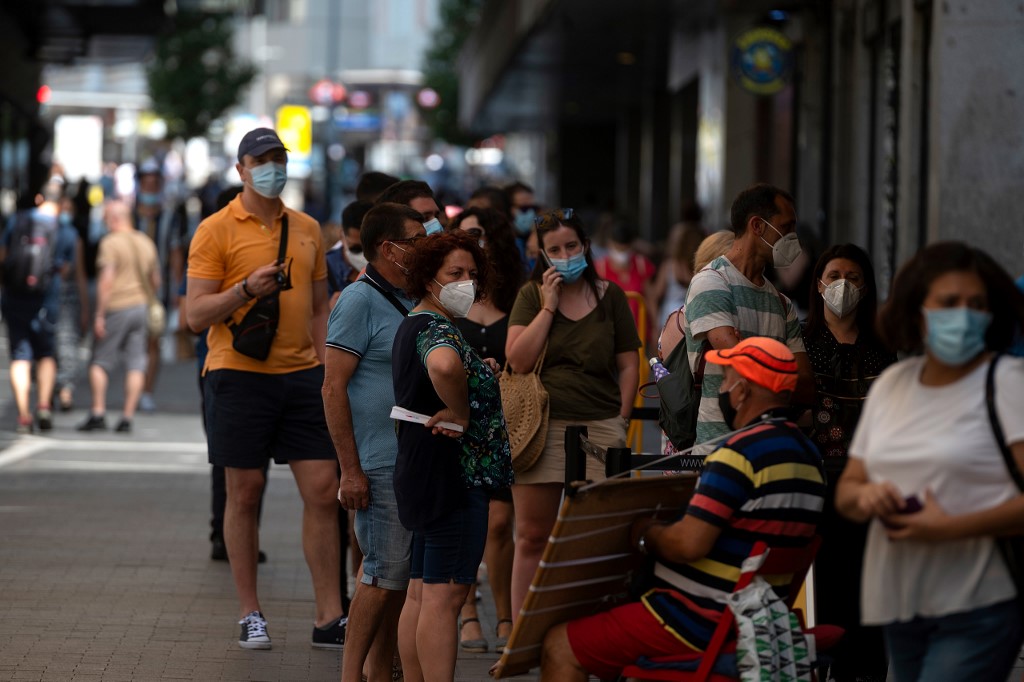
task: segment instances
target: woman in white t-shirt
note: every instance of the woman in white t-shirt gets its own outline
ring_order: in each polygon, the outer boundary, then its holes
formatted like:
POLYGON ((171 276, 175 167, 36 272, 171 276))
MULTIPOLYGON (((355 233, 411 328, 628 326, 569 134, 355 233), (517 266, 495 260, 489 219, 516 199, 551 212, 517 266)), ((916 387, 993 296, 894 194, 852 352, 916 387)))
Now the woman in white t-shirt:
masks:
MULTIPOLYGON (((898 682, 1007 679, 1024 636, 1015 585, 993 539, 1001 535, 1024 534, 1024 496, 1014 483, 1002 457, 986 408, 985 389, 987 371, 995 353, 1009 347, 1016 327, 1024 321, 1024 300, 1006 273, 985 253, 961 243, 945 242, 922 249, 897 274, 892 295, 880 316, 880 334, 894 352, 925 352, 889 367, 871 387, 849 451, 849 462, 837 486, 836 507, 848 519, 871 523, 865 554, 862 587, 862 619, 866 625, 883 625, 892 670, 898 682)), ((1024 361, 1006 356, 997 363, 995 400, 1004 435, 1019 469, 1024 467, 1024 361)))

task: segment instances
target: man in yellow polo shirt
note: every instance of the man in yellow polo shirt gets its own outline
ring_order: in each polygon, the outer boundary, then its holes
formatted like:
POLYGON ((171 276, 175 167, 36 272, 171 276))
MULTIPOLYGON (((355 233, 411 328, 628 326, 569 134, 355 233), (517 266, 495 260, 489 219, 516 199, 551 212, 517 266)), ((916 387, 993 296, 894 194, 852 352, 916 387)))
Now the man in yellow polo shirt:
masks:
POLYGON ((190 247, 187 289, 187 322, 194 330, 209 328, 209 352, 204 369, 209 462, 226 470, 227 502, 224 518, 224 538, 240 604, 240 647, 266 650, 272 645, 257 594, 258 527, 256 514, 265 482, 264 467, 268 458, 290 465, 304 503, 303 546, 312 578, 316 605, 312 643, 315 648, 343 648, 345 629, 339 582, 338 481, 336 455, 325 421, 321 396, 328 302, 325 258, 318 223, 306 214, 287 208, 279 198, 287 178, 287 151, 274 130, 262 128, 247 133, 239 144, 237 170, 245 186, 241 194, 199 226, 190 247), (278 326, 265 359, 255 359, 236 350, 228 323, 239 324, 260 298, 270 302, 276 296, 279 302, 278 326), (285 257, 278 261, 284 223, 287 227, 285 257))

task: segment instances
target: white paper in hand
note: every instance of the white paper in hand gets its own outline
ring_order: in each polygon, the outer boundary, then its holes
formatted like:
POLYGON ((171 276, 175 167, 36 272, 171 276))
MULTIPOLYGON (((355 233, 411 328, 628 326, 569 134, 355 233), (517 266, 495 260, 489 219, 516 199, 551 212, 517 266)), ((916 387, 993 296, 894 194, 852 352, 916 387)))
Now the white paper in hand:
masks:
MULTIPOLYGON (((426 424, 432 416, 411 411, 398 406, 393 406, 390 416, 393 419, 422 424, 426 424)), ((463 426, 451 422, 441 421, 434 425, 456 432, 463 432, 463 426)))

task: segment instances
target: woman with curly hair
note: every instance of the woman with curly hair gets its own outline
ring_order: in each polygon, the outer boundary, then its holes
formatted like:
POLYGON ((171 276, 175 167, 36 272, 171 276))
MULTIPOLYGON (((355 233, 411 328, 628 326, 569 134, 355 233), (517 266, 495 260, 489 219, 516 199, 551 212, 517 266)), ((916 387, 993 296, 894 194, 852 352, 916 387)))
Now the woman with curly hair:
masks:
MULTIPOLYGON (((520 254, 516 245, 514 228, 506 215, 491 209, 469 208, 454 218, 450 228, 460 230, 474 238, 486 254, 491 270, 489 290, 472 307, 467 317, 455 321, 467 341, 482 358, 494 358, 499 366, 504 366, 508 317, 525 276, 520 254)), ((506 644, 512 625, 511 596, 511 575, 514 549, 513 530, 513 510, 511 489, 491 491, 487 540, 484 551, 487 575, 495 605, 496 622, 494 626, 495 647, 498 651, 506 644)), ((480 653, 488 651, 488 644, 479 621, 475 592, 469 595, 460 617, 460 646, 464 651, 480 653)))
POLYGON ((465 317, 489 282, 489 266, 475 239, 459 231, 436 234, 419 240, 407 263, 407 294, 420 301, 397 330, 392 354, 393 382, 397 406, 431 417, 425 424, 398 421, 398 453, 393 477, 400 522, 414 533, 408 596, 399 621, 399 647, 406 676, 412 679, 453 680, 458 646, 455 620, 475 580, 487 533, 488 491, 506 488, 512 483, 511 457, 501 404, 496 362, 485 363, 465 340, 453 321, 465 317))

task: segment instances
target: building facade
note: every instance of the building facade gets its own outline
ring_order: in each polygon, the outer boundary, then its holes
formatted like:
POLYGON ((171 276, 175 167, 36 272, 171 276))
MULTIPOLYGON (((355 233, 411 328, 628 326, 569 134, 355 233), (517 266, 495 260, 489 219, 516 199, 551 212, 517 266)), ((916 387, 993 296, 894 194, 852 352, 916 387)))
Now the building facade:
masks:
POLYGON ((1024 233, 1012 197, 1024 184, 1024 73, 1016 65, 1024 50, 1024 7, 1010 0, 847 0, 768 2, 757 0, 651 0, 635 3, 576 0, 488 1, 479 26, 468 42, 461 61, 460 120, 479 135, 510 131, 529 136, 540 146, 538 179, 549 187, 548 198, 562 205, 604 204, 636 217, 643 236, 659 241, 691 201, 703 206, 708 229, 725 227, 730 202, 740 189, 763 180, 793 190, 802 223, 823 244, 852 241, 872 252, 884 291, 895 268, 924 244, 941 239, 964 239, 990 252, 1015 274, 1024 271, 1024 233))

